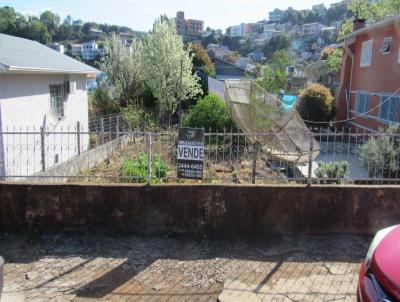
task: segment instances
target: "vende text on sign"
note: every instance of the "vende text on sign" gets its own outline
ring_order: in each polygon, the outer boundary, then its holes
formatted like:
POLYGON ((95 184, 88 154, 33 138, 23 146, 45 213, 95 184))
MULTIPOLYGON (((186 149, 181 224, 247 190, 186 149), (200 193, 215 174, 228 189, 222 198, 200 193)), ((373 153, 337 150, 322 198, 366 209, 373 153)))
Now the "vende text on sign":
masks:
POLYGON ((177 172, 178 178, 195 179, 203 179, 204 146, 204 129, 190 128, 180 128, 178 135, 177 158, 177 172))
POLYGON ((190 146, 179 144, 178 145, 178 160, 182 159, 183 160, 190 160, 203 161, 204 159, 204 146, 190 146))

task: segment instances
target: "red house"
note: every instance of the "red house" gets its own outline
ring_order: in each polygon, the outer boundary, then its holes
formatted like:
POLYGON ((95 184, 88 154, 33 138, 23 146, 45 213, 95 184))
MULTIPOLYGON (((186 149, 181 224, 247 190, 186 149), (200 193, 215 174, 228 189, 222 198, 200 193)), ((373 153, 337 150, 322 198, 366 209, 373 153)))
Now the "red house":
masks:
POLYGON ((351 119, 347 122, 352 131, 378 132, 390 125, 400 125, 400 16, 394 16, 368 26, 362 21, 355 21, 354 31, 346 36, 344 40, 344 49, 340 85, 336 97, 336 106, 338 114, 337 120, 351 119))

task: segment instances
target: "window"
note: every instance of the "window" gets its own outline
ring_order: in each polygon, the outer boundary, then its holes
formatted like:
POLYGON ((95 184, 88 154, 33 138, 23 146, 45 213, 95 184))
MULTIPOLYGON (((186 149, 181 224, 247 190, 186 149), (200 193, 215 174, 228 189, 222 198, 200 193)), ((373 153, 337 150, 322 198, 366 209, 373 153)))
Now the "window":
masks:
POLYGON ((400 96, 381 96, 380 103, 381 101, 380 112, 380 119, 387 121, 394 122, 398 122, 399 120, 400 106, 400 96))
POLYGON ((51 109, 57 114, 60 119, 64 117, 64 106, 65 86, 63 85, 50 85, 50 93, 51 109))
POLYGON ((386 37, 385 39, 384 37, 383 43, 380 49, 380 52, 383 54, 389 54, 391 50, 392 41, 392 37, 386 37))
POLYGON ((369 97, 368 93, 362 93, 358 92, 356 96, 356 104, 355 109, 356 113, 361 114, 365 114, 368 110, 368 105, 369 97))
POLYGON ((362 43, 361 56, 360 63, 360 67, 366 67, 371 66, 372 56, 373 40, 367 40, 369 41, 365 41, 362 43))

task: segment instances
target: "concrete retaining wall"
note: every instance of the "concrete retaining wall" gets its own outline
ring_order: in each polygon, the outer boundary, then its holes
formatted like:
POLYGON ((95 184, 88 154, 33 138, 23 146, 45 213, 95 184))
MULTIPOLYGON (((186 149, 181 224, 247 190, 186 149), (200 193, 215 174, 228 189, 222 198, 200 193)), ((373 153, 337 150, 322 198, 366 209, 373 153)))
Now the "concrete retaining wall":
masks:
POLYGON ((144 186, 116 185, 76 185, 70 184, 52 185, 0 184, 0 230, 21 230, 29 227, 50 231, 78 231, 156 233, 165 232, 188 233, 272 232, 283 233, 375 233, 378 229, 391 225, 400 223, 400 187, 388 186, 356 186, 352 187, 334 186, 315 186, 311 187, 297 186, 213 186, 209 185, 193 186, 176 185, 144 186))
POLYGON ((35 174, 34 177, 37 176, 37 179, 33 179, 33 181, 50 181, 54 182, 54 178, 57 178, 58 181, 65 181, 69 178, 63 176, 75 176, 80 170, 85 169, 91 168, 102 162, 108 158, 114 153, 121 150, 129 141, 129 137, 124 136, 117 139, 111 141, 83 153, 57 165, 53 166, 45 171, 41 172, 35 174))

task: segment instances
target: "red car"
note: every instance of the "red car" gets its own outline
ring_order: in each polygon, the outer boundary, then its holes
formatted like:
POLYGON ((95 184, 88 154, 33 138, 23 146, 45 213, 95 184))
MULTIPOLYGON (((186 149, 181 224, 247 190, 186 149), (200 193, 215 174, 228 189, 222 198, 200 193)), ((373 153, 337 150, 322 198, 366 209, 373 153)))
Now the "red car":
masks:
POLYGON ((365 260, 361 267, 359 279, 359 283, 357 297, 359 302, 389 302, 400 301, 400 225, 384 229, 378 232, 372 242, 365 260))

